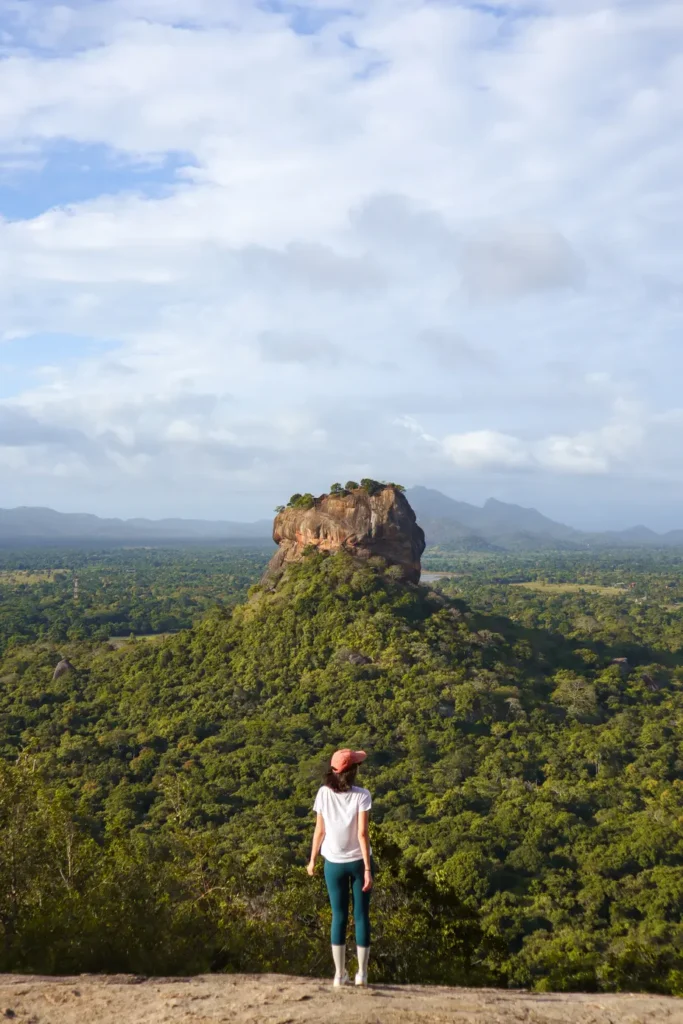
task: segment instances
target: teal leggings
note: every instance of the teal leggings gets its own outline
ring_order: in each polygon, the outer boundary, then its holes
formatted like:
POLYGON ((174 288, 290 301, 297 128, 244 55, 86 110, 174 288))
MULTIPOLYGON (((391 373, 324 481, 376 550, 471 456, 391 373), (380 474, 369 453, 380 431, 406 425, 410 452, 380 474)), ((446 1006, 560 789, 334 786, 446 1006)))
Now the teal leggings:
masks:
POLYGON ((331 945, 345 945, 349 911, 349 896, 351 892, 355 925, 356 942, 358 946, 366 947, 370 946, 370 922, 369 918, 370 892, 363 893, 364 875, 364 863, 362 859, 353 862, 335 863, 325 860, 324 865, 324 874, 332 910, 331 945))

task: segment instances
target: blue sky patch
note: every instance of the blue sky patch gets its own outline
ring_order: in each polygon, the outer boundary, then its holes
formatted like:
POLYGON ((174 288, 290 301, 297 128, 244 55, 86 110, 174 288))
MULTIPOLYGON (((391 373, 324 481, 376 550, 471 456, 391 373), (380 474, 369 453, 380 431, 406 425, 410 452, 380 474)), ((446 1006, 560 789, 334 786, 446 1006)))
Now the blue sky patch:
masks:
POLYGON ((460 7, 475 11, 503 20, 517 20, 531 16, 536 17, 542 13, 532 4, 523 7, 518 5, 513 6, 508 4, 488 2, 484 0, 426 0, 426 2, 442 5, 460 7))
POLYGON ((263 0, 258 6, 263 10, 274 13, 288 15, 289 23, 294 32, 300 35, 314 35, 328 24, 341 18, 351 16, 354 12, 344 7, 323 9, 315 9, 301 4, 289 3, 284 0, 263 0))
POLYGON ((49 378, 43 371, 45 367, 58 367, 63 371, 88 359, 98 357, 105 353, 114 351, 120 347, 117 342, 57 333, 42 333, 0 342, 0 399, 5 399, 47 382, 49 378))
POLYGON ((33 218, 51 208, 94 199, 103 195, 125 192, 138 192, 149 198, 159 198, 167 194, 177 182, 177 170, 193 162, 188 154, 166 154, 158 162, 134 163, 124 160, 107 146, 99 144, 87 145, 65 141, 60 141, 41 149, 42 166, 3 173, 0 166, 0 215, 9 221, 33 218))

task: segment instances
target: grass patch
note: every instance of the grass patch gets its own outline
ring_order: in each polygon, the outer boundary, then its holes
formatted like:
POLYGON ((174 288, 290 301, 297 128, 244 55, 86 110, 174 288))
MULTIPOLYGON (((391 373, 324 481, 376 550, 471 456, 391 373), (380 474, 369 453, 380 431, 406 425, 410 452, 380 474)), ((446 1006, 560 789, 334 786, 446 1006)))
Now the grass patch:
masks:
POLYGON ((57 575, 64 576, 64 571, 46 570, 0 570, 0 584, 25 585, 35 585, 47 582, 54 582, 57 575))
POLYGON ((555 583, 546 583, 539 581, 530 581, 526 582, 513 583, 509 586, 518 587, 540 591, 548 593, 578 593, 582 591, 593 593, 597 593, 611 595, 623 595, 629 592, 625 588, 613 586, 604 586, 589 584, 555 583))
POLYGON ((175 634, 171 632, 165 632, 156 634, 146 634, 119 636, 110 636, 107 643, 116 649, 120 648, 131 642, 137 642, 144 641, 154 643, 158 643, 175 634))

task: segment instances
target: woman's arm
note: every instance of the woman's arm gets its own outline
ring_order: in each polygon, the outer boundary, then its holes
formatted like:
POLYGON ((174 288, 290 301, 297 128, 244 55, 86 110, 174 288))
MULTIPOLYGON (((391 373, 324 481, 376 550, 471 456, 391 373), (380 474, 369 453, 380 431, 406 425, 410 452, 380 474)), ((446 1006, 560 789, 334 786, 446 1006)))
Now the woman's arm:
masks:
POLYGON ((325 835, 325 829, 323 816, 318 812, 312 843, 310 862, 307 867, 307 871, 310 876, 314 875, 316 861, 325 835))
POLYGON ((358 837, 364 863, 365 871, 363 890, 365 893, 372 888, 373 882, 371 867, 369 836, 369 811, 359 811, 358 816, 358 837))

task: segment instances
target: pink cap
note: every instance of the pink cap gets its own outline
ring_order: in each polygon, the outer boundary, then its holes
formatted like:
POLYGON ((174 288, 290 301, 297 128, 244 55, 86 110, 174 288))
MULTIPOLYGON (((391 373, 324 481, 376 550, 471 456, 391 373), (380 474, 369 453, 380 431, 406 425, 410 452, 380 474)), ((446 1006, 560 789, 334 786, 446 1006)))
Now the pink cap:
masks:
POLYGON ((362 751, 354 751, 350 749, 342 749, 335 752, 331 759, 331 766, 333 770, 338 773, 345 771, 355 764, 363 762, 367 756, 366 752, 362 751))

